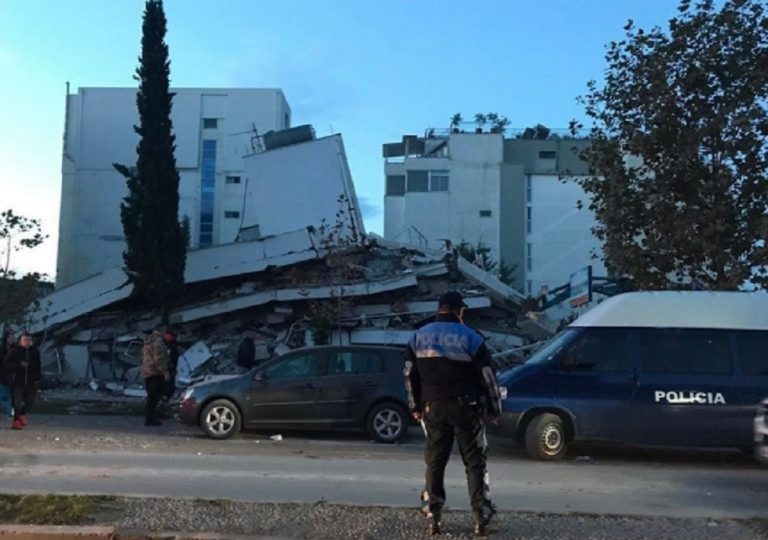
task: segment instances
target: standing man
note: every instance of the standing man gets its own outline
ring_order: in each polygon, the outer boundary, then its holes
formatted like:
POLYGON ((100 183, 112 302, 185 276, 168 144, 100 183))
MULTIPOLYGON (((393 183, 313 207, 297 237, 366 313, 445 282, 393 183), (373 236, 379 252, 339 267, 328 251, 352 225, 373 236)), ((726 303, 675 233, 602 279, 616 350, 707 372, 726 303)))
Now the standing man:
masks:
POLYGON ((14 338, 12 334, 6 330, 3 334, 0 343, 0 411, 5 411, 9 416, 13 416, 12 398, 7 374, 5 366, 5 361, 7 354, 14 343, 14 338))
POLYGON ((166 382, 170 380, 169 354, 163 338, 164 325, 156 325, 153 331, 145 342, 142 351, 142 360, 141 373, 144 380, 147 394, 145 418, 145 426, 160 426, 157 408, 164 391, 166 382))
POLYGON ((11 429, 18 430, 22 429, 28 425, 28 414, 34 404, 37 391, 37 385, 41 377, 41 363, 39 350, 34 344, 31 335, 25 332, 21 336, 17 345, 13 345, 8 352, 5 361, 5 367, 12 398, 14 413, 11 429))
POLYGON ((441 296, 435 320, 418 330, 410 340, 406 353, 405 375, 411 413, 415 420, 422 422, 427 440, 425 452, 426 470, 426 483, 422 501, 428 520, 429 534, 439 534, 442 508, 445 502, 444 472, 452 450, 454 437, 456 437, 465 467, 476 535, 485 537, 492 516, 495 512, 491 502, 486 463, 488 449, 483 421, 483 407, 492 422, 496 422, 501 412, 501 398, 491 363, 491 356, 480 334, 463 323, 463 314, 466 306, 460 293, 452 291, 441 296))
POLYGON ((164 401, 169 401, 173 396, 176 390, 176 378, 178 370, 178 363, 180 355, 180 351, 177 339, 176 333, 170 329, 166 329, 163 338, 165 342, 168 352, 169 369, 170 377, 166 382, 163 397, 164 401))

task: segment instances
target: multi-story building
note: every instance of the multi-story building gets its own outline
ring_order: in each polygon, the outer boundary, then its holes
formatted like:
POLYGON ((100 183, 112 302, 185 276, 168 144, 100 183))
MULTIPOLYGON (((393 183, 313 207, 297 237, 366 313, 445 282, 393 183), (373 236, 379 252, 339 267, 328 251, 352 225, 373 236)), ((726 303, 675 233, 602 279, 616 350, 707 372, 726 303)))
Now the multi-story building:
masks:
POLYGON ((600 243, 591 232, 595 217, 588 209, 587 196, 576 182, 560 178, 587 175, 586 164, 578 158, 577 151, 587 144, 582 140, 555 138, 538 139, 516 138, 506 139, 500 133, 452 133, 442 136, 404 136, 402 142, 382 145, 386 176, 384 234, 386 239, 439 247, 449 240, 454 244, 464 241, 476 246, 479 242, 490 248, 492 258, 515 266, 513 286, 527 294, 537 294, 543 285, 553 289, 568 282, 570 273, 592 264, 595 274, 604 274, 604 266, 592 255, 600 252, 600 243), (578 201, 585 201, 584 208, 578 209, 578 201))
MULTIPOLYGON (((113 168, 113 163, 135 165, 138 137, 133 128, 138 122, 135 88, 80 88, 78 92, 67 96, 62 172, 62 191, 56 283, 57 287, 67 285, 103 270, 121 265, 125 243, 120 216, 120 203, 127 193, 125 179, 113 168)), ((243 157, 256 151, 256 135, 288 128, 291 122, 291 111, 281 89, 208 89, 176 88, 172 112, 173 131, 176 137, 176 162, 180 175, 179 215, 190 220, 192 248, 205 247, 234 241, 239 233, 246 187, 243 157)))

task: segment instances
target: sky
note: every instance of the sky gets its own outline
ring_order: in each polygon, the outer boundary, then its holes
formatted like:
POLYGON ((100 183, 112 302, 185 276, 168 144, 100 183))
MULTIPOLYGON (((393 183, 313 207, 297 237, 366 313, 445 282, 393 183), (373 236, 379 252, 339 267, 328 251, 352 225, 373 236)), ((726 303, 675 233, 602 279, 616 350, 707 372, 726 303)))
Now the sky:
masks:
MULTIPOLYGON (((457 111, 468 121, 477 113, 495 112, 508 118, 513 129, 538 124, 564 129, 571 119, 586 120, 578 100, 590 78, 600 81, 605 68, 605 45, 624 36, 623 27, 629 18, 641 27, 665 26, 676 13, 677 0, 279 0, 165 0, 172 85, 180 87, 225 87, 282 88, 291 107, 293 125, 313 123, 318 136, 342 133, 367 230, 382 233, 384 180, 381 144, 399 141, 403 134, 424 134, 427 128, 446 129, 457 111)), ((62 141, 67 80, 75 94, 78 87, 133 87, 140 46, 143 0, 0 0, 0 102, 5 104, 0 121, 0 208, 40 219, 49 238, 35 250, 13 255, 12 267, 55 275, 60 196, 62 141)))

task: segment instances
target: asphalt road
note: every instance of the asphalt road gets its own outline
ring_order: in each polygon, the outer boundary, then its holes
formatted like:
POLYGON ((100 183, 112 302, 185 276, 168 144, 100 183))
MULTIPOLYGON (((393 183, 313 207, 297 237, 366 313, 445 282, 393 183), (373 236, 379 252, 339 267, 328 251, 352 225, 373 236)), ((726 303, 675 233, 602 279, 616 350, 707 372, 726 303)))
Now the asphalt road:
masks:
MULTIPOLYGON (((189 497, 260 502, 318 502, 392 506, 416 506, 422 482, 422 444, 420 432, 414 428, 402 445, 388 446, 370 442, 364 435, 283 432, 281 441, 270 440, 271 433, 248 434, 230 441, 213 441, 202 438, 195 429, 187 429, 172 422, 153 430, 143 427, 139 418, 53 416, 33 418, 32 426, 21 432, 0 429, 0 493, 78 493, 173 497, 189 497)), ((568 460, 558 463, 531 462, 521 451, 502 441, 493 441, 490 465, 494 500, 501 509, 517 511, 712 518, 743 518, 767 515, 768 501, 768 471, 736 452, 689 451, 578 449, 568 460)), ((455 454, 446 473, 450 508, 464 508, 468 505, 463 471, 459 456, 455 454)))

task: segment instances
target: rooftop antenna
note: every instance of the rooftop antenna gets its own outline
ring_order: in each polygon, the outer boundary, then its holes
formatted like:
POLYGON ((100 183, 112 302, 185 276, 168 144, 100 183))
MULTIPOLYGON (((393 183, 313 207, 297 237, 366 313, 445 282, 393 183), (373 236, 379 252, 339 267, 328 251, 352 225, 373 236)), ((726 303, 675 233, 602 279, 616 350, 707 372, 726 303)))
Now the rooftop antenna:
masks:
POLYGON ((334 131, 334 129, 331 123, 329 123, 330 133, 332 136, 335 132, 334 131))
POLYGON ((233 133, 229 135, 231 136, 247 134, 250 134, 250 140, 251 152, 254 153, 262 152, 263 149, 260 136, 254 122, 252 122, 251 129, 244 131, 233 133))

